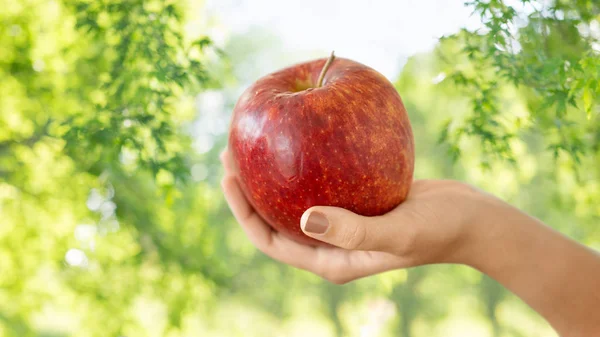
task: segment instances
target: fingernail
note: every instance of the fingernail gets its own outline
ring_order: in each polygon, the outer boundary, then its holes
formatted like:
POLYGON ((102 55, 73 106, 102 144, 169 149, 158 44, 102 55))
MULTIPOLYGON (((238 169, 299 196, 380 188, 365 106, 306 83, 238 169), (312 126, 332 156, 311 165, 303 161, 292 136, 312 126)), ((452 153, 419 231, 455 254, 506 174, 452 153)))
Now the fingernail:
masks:
POLYGON ((318 234, 323 234, 328 229, 329 225, 327 218, 321 213, 315 211, 315 212, 310 213, 305 225, 304 230, 311 233, 318 234))

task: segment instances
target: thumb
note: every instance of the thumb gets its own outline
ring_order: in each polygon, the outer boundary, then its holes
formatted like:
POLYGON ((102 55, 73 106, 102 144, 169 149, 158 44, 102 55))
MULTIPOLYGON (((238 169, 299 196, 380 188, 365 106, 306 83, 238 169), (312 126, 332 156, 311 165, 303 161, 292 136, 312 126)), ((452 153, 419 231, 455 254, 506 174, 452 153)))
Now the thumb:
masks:
POLYGON ((382 250, 388 245, 387 241, 394 239, 388 232, 389 226, 385 226, 382 221, 382 217, 368 217, 359 215, 345 209, 336 207, 316 206, 305 211, 301 218, 301 229, 306 235, 321 241, 343 248, 353 250, 382 250))

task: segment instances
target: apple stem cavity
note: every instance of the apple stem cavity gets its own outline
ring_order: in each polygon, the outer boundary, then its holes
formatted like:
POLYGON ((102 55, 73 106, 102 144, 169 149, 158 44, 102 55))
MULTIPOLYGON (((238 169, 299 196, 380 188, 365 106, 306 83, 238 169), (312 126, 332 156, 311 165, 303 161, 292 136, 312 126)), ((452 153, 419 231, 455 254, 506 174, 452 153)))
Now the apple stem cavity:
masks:
POLYGON ((315 87, 319 88, 321 87, 324 79, 325 74, 333 61, 335 57, 334 52, 335 51, 332 51, 330 56, 327 60, 325 64, 322 69, 317 82, 317 86, 315 87))

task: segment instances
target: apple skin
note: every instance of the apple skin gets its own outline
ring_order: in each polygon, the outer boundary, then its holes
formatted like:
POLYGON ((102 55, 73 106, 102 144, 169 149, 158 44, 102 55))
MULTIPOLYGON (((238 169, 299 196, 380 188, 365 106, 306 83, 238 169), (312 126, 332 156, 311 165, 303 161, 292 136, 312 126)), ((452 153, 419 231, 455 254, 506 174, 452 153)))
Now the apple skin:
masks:
POLYGON ((320 59, 295 65, 265 76, 254 83, 240 97, 234 109, 228 144, 243 192, 257 213, 276 231, 300 243, 311 245, 324 244, 305 235, 300 228, 301 214, 314 205, 341 207, 365 216, 376 216, 388 212, 405 200, 412 182, 414 166, 414 139, 408 116, 400 96, 392 84, 381 74, 369 67, 349 59, 335 58, 326 72, 322 86, 316 89, 317 79, 327 59, 320 59))

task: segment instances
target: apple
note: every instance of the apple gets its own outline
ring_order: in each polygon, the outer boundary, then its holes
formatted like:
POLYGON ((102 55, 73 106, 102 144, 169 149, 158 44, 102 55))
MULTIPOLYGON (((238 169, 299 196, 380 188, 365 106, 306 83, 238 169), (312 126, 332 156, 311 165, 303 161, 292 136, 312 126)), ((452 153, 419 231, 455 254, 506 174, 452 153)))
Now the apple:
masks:
POLYGON ((341 207, 365 216, 381 215, 391 210, 405 200, 412 182, 414 166, 414 140, 408 116, 400 96, 392 84, 380 73, 369 67, 349 59, 337 58, 332 53, 330 59, 319 59, 291 66, 260 78, 243 93, 234 108, 228 144, 243 192, 257 213, 278 232, 301 243, 317 246, 320 242, 305 235, 300 228, 301 214, 314 205, 341 207))

